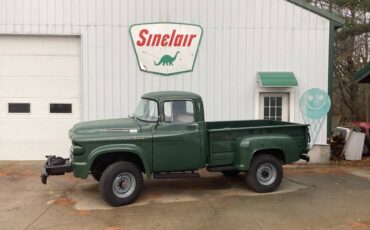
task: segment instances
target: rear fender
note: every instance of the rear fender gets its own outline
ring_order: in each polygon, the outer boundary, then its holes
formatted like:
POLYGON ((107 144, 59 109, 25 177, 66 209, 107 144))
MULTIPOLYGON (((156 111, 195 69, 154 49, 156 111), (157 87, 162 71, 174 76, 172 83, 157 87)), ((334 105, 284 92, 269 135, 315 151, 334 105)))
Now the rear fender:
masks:
POLYGON ((260 135, 256 136, 245 137, 240 139, 238 153, 239 159, 236 159, 236 166, 238 170, 245 171, 249 169, 251 161, 254 155, 262 151, 267 153, 269 152, 282 152, 284 159, 284 163, 288 163, 296 161, 300 159, 297 146, 295 140, 291 137, 287 135, 260 135))

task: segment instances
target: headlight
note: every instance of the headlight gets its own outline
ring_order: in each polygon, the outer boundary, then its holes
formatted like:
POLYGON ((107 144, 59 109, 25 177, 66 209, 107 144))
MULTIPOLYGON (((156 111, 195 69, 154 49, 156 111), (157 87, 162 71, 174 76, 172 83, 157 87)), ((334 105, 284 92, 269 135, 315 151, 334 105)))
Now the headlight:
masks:
POLYGON ((76 145, 72 145, 71 148, 71 153, 74 155, 82 155, 84 152, 84 148, 80 146, 76 145))

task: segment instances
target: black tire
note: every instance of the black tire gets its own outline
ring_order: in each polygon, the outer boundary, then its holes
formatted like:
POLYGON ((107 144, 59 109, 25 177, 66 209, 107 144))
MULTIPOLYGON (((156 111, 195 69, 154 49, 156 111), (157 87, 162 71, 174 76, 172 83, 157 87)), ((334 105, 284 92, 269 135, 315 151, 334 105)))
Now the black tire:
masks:
POLYGON ((235 177, 239 175, 240 171, 234 170, 230 171, 221 171, 222 173, 225 177, 229 177, 230 178, 235 177))
POLYGON ((139 196, 141 192, 143 184, 143 178, 142 173, 136 165, 130 162, 122 161, 111 164, 107 167, 103 173, 100 179, 99 188, 102 198, 109 204, 114 207, 119 206, 126 205, 134 202, 139 196), (125 189, 125 184, 128 185, 125 189), (128 190, 125 192, 127 188, 128 190))
POLYGON ((248 186, 255 191, 259 193, 265 193, 274 191, 278 188, 281 183, 283 176, 283 171, 282 164, 281 160, 271 155, 267 154, 262 154, 264 155, 259 155, 253 158, 250 168, 246 175, 246 181, 248 186))
POLYGON ((91 174, 94 179, 98 182, 99 182, 102 175, 103 174, 99 171, 91 171, 91 174))

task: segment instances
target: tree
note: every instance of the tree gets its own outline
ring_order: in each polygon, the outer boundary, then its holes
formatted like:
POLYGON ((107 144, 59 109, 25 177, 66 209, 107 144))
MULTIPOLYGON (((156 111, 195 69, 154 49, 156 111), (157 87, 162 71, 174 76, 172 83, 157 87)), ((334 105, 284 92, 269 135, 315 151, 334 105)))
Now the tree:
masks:
POLYGON ((369 111, 364 111, 363 100, 363 92, 370 89, 367 85, 363 87, 365 88, 361 91, 359 86, 354 80, 355 73, 370 61, 369 47, 370 21, 370 0, 310 0, 309 2, 314 5, 337 14, 345 18, 346 22, 344 27, 336 32, 335 39, 334 89, 333 96, 333 114, 341 114, 341 118, 339 122, 341 124, 352 121, 364 119, 360 114, 368 114, 369 111))

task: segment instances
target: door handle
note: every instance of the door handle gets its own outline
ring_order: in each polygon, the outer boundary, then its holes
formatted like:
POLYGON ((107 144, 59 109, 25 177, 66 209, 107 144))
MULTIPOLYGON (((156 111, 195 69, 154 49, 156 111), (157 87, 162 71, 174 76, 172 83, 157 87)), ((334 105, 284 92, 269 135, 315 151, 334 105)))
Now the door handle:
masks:
POLYGON ((197 129, 198 127, 198 123, 192 123, 187 126, 193 128, 197 129))

